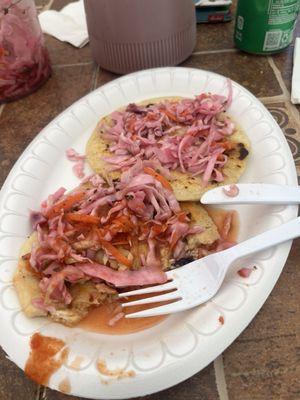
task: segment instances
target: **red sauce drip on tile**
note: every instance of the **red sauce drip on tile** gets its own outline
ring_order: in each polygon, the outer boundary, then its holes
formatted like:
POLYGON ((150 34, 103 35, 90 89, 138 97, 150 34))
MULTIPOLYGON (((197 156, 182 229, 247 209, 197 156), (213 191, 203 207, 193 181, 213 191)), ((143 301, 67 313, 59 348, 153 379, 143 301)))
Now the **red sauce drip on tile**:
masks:
POLYGON ((30 354, 25 366, 25 372, 28 377, 37 383, 43 385, 47 385, 52 374, 59 369, 65 360, 68 354, 68 350, 65 346, 65 342, 56 338, 44 336, 36 332, 31 338, 30 342, 31 350, 30 354))

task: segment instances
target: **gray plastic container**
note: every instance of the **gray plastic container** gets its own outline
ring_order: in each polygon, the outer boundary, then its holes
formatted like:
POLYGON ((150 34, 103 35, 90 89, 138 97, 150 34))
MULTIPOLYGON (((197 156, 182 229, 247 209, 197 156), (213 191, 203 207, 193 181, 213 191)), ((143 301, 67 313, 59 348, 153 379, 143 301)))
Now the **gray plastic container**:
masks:
POLYGON ((192 0, 86 0, 84 1, 91 47, 93 58, 103 68, 116 73, 126 73, 141 69, 172 65, 176 65, 185 60, 193 51, 196 40, 196 31, 195 8, 192 0))

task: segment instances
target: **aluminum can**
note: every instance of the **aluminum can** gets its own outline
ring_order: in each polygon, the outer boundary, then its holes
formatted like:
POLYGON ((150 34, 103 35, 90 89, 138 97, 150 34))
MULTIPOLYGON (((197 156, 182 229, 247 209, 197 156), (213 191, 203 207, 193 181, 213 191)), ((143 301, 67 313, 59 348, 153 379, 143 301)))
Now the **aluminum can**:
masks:
POLYGON ((235 45, 240 49, 249 53, 264 54, 270 54, 278 52, 287 47, 291 42, 293 38, 293 33, 297 20, 300 4, 300 0, 239 0, 237 6, 235 27, 234 36, 235 45))

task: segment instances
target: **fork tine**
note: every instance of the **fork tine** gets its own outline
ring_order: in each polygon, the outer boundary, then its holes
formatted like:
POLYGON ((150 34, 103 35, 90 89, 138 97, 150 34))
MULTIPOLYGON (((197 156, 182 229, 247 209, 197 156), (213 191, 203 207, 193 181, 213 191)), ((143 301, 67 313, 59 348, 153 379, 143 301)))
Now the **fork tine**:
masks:
POLYGON ((137 295, 139 295, 151 293, 157 293, 168 290, 175 289, 176 289, 176 286, 174 282, 167 282, 166 284, 158 285, 150 287, 134 290, 122 293, 119 293, 119 298, 127 297, 137 295))
POLYGON ((182 311, 188 308, 189 308, 183 300, 179 300, 179 301, 158 307, 156 307, 141 311, 125 315, 125 318, 135 318, 148 317, 162 315, 177 312, 182 311))
POLYGON ((175 291, 170 293, 166 293, 162 295, 145 298, 126 303, 122 303, 123 308, 124 307, 127 307, 137 305, 147 304, 165 301, 171 300, 180 299, 180 296, 177 290, 175 291))

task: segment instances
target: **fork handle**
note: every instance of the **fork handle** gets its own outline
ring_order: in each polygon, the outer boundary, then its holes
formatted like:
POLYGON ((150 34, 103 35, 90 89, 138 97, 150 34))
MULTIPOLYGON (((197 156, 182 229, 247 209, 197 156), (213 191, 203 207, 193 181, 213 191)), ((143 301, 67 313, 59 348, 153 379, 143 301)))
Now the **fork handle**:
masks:
POLYGON ((277 245, 284 242, 295 238, 300 236, 300 217, 295 219, 281 225, 247 240, 240 243, 233 247, 228 249, 223 252, 225 257, 230 259, 230 264, 238 259, 252 254, 266 249, 277 245))

